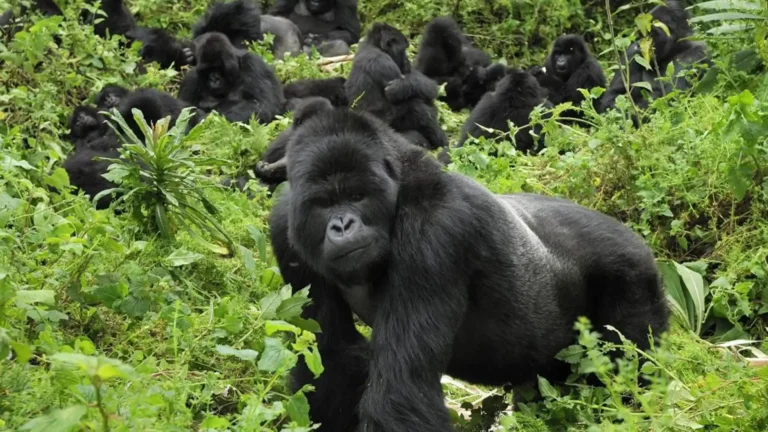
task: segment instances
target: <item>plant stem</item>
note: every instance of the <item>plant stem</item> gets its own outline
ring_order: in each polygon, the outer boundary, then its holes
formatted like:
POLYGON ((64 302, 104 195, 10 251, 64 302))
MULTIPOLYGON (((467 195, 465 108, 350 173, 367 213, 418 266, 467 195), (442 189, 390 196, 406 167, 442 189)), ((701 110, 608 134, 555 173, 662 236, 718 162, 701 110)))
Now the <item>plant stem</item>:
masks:
POLYGON ((92 381, 95 388, 97 403, 97 405, 102 417, 103 427, 104 432, 108 432, 110 431, 108 414, 104 406, 103 401, 101 390, 101 383, 99 378, 93 378, 92 381))
POLYGON ((616 60, 618 62, 620 75, 625 88, 626 95, 629 99, 633 109, 634 114, 637 119, 638 126, 642 126, 642 120, 640 116, 639 110, 632 97, 630 83, 629 81, 630 77, 629 69, 630 65, 630 61, 625 50, 624 55, 624 66, 622 66, 621 58, 618 47, 615 42, 616 40, 614 28, 614 24, 610 6, 610 0, 605 0, 609 30, 611 34, 611 42, 616 60))

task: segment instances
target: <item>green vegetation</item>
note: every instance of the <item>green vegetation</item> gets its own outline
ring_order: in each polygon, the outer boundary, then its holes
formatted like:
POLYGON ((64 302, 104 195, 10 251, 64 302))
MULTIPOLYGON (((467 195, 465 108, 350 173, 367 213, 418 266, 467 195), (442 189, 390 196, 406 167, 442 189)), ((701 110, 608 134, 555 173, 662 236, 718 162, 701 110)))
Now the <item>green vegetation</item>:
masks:
MULTIPOLYGON (((72 147, 64 138, 71 109, 109 83, 176 90, 180 74, 150 66, 139 75, 137 48, 122 49, 117 38, 105 42, 76 20, 83 0, 58 1, 66 17, 34 18, 13 38, 0 41, 0 431, 186 431, 191 430, 310 431, 305 393, 290 394, 284 384, 289 368, 304 361, 315 374, 323 371, 314 343, 315 322, 298 317, 308 295, 284 287, 269 247, 267 218, 272 199, 252 181, 247 194, 218 187, 221 178, 246 173, 275 135, 290 124, 289 117, 269 124, 231 124, 212 116, 185 137, 161 125, 134 140, 108 175, 124 180, 122 212, 94 210, 91 200, 71 188, 61 164, 72 147)), ((521 191, 563 196, 618 218, 642 235, 655 251, 674 308, 675 324, 658 349, 644 354, 628 344, 613 347, 602 343, 587 322, 576 323, 578 341, 559 355, 573 366, 574 378, 562 387, 539 380, 543 400, 526 403, 514 414, 507 406, 512 397, 502 391, 446 382, 446 402, 456 410, 457 430, 484 431, 494 424, 503 431, 587 430, 630 431, 689 430, 768 431, 768 367, 763 366, 768 348, 768 42, 768 5, 762 0, 700 2, 693 10, 700 35, 710 44, 718 72, 707 73, 697 95, 673 94, 653 103, 653 112, 637 129, 631 125, 629 103, 602 117, 586 108, 589 130, 535 117, 547 133, 548 150, 536 157, 519 154, 508 140, 482 141, 453 151, 453 170, 470 175, 500 194, 521 191), (626 357, 613 369, 605 352, 624 349, 626 357), (595 374, 606 386, 590 387, 578 375, 595 374)), ((604 2, 571 0, 488 1, 360 0, 366 26, 379 18, 399 27, 415 39, 432 16, 453 12, 478 45, 516 66, 543 59, 552 40, 563 31, 585 31, 606 70, 615 65, 611 30, 619 47, 635 36, 635 17, 651 5, 643 2, 615 14, 616 28, 609 28, 604 2)), ((186 33, 209 2, 137 0, 128 3, 140 22, 186 33)), ((275 66, 281 80, 347 74, 348 64, 323 69, 306 56, 275 61, 262 45, 253 47, 275 66)), ((441 104, 441 122, 455 142, 467 113, 453 113, 441 104)))

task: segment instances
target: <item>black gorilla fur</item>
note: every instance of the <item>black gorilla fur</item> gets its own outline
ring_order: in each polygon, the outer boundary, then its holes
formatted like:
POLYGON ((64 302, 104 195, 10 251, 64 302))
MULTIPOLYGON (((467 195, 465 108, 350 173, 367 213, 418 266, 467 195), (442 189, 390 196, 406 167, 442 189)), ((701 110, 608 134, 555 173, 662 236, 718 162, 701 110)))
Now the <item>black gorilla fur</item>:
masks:
POLYGON ((328 56, 342 55, 348 53, 351 45, 359 41, 361 25, 357 13, 357 0, 278 0, 269 10, 270 15, 288 18, 297 25, 303 37, 303 44, 306 50, 316 47, 321 55, 328 56))
POLYGON ((216 32, 225 35, 234 47, 242 49, 246 47, 246 43, 261 40, 262 36, 261 29, 260 9, 259 5, 250 0, 235 0, 228 3, 217 3, 208 8, 205 14, 193 27, 193 40, 207 33, 216 32))
MULTIPOLYGON (((145 120, 150 126, 156 123, 160 120, 166 117, 170 117, 170 124, 172 128, 183 109, 191 106, 167 93, 155 89, 147 88, 136 90, 130 93, 120 104, 119 111, 122 116, 130 128, 139 139, 143 139, 144 136, 134 118, 132 111, 135 108, 142 112, 145 120)), ((189 129, 200 122, 204 116, 203 112, 198 111, 189 123, 188 128, 189 129)))
POLYGON ((375 23, 355 55, 351 71, 345 86, 348 100, 357 108, 372 113, 409 138, 415 144, 432 149, 447 146, 447 138, 438 121, 438 113, 434 103, 438 93, 436 84, 420 72, 412 70, 406 52, 409 42, 400 31, 386 24, 375 23))
POLYGON ((474 383, 517 386, 534 381, 538 374, 554 381, 566 378, 570 366, 555 359, 557 353, 574 342, 573 322, 580 316, 587 316, 609 341, 618 342, 618 336, 602 327, 611 324, 642 349, 650 348, 649 329, 657 337, 668 328, 668 308, 652 252, 636 234, 614 219, 562 199, 524 194, 496 196, 469 177, 443 171, 441 165, 419 148, 408 143, 373 116, 344 109, 324 110, 297 126, 287 152, 287 174, 290 187, 282 193, 270 216, 271 242, 284 279, 297 290, 309 285, 312 303, 303 314, 319 322, 323 332, 316 335, 326 371, 316 380, 302 362, 293 372, 295 389, 310 383, 317 389, 308 395, 312 420, 322 423, 320 431, 444 432, 452 430, 440 383, 442 373, 474 383), (374 329, 369 343, 355 330, 353 312, 374 329))
POLYGON ((261 122, 270 122, 278 115, 284 113, 285 101, 280 83, 272 69, 256 54, 236 48, 224 34, 213 32, 204 34, 195 40, 197 65, 187 73, 181 84, 179 98, 203 110, 217 110, 230 121, 247 121, 254 113, 261 122))
POLYGON ((287 149, 294 131, 305 121, 320 112, 334 108, 327 98, 319 97, 308 97, 300 101, 295 112, 292 126, 288 129, 284 131, 276 138, 270 144, 253 170, 256 177, 272 191, 281 183, 287 180, 286 166, 287 164, 287 149))
POLYGON ((649 103, 640 87, 631 85, 640 82, 645 82, 651 84, 653 98, 658 98, 677 90, 686 90, 692 87, 686 72, 696 67, 710 63, 706 44, 685 39, 692 36, 693 32, 687 20, 687 13, 678 1, 668 1, 666 5, 658 5, 650 12, 653 18, 667 26, 670 35, 656 25, 651 29, 651 36, 653 40, 654 54, 650 63, 655 70, 648 70, 632 59, 641 52, 638 42, 632 44, 627 50, 620 69, 615 73, 607 89, 600 99, 598 110, 602 112, 615 107, 616 98, 621 95, 626 95, 626 88, 622 79, 622 69, 628 68, 630 87, 629 97, 641 108, 647 108, 649 103), (658 79, 664 78, 669 64, 673 64, 674 70, 672 82, 658 79), (629 66, 624 60, 629 58, 629 66))
POLYGON ((96 105, 100 110, 105 111, 118 107, 122 100, 130 93, 128 89, 117 85, 106 85, 99 93, 96 98, 96 105))
POLYGON ((505 72, 504 66, 499 64, 491 65, 490 59, 485 53, 471 45, 459 26, 451 17, 438 17, 431 21, 426 28, 415 63, 415 68, 440 84, 446 83, 446 95, 442 98, 452 110, 459 110, 476 105, 485 93, 493 90, 496 84, 503 76, 505 72))
MULTIPOLYGON (((547 100, 554 105, 571 102, 575 107, 579 107, 584 98, 579 89, 590 90, 595 87, 606 87, 606 80, 602 69, 595 57, 591 54, 582 37, 578 35, 572 34, 561 36, 555 41, 551 52, 546 61, 546 72, 538 74, 537 78, 541 86, 547 91, 547 100)), ((569 110, 561 114, 566 117, 578 117, 579 113, 575 110, 569 110)))
POLYGON ((291 82, 284 87, 283 92, 285 98, 291 106, 298 103, 291 100, 299 100, 311 97, 322 97, 327 99, 336 107, 348 106, 349 102, 345 90, 346 79, 342 77, 334 77, 326 79, 304 79, 291 82))
MULTIPOLYGON (((104 178, 103 176, 107 171, 112 162, 108 161, 97 160, 93 159, 98 157, 111 158, 118 158, 120 155, 116 148, 99 148, 95 149, 91 148, 83 148, 77 150, 68 157, 63 166, 68 175, 71 184, 81 190, 92 198, 101 192, 115 187, 115 185, 104 178)), ((103 196, 96 204, 96 209, 103 209, 108 208, 114 198, 111 196, 103 196)))
POLYGON ((124 5, 123 0, 101 0, 100 8, 106 15, 106 16, 83 9, 81 13, 81 20, 89 24, 93 24, 95 34, 102 37, 117 35, 126 35, 136 27, 135 19, 128 8, 124 5))
POLYGON ((143 60, 148 63, 157 62, 160 67, 165 69, 173 66, 176 70, 180 70, 184 66, 191 64, 195 60, 191 57, 193 44, 189 41, 179 39, 162 29, 147 27, 137 27, 126 34, 132 40, 143 42, 140 53, 143 60))
MULTIPOLYGON (((494 137, 494 133, 483 130, 480 126, 506 132, 509 131, 508 120, 517 126, 528 125, 530 114, 537 105, 543 104, 547 107, 552 107, 543 97, 541 88, 536 79, 527 72, 514 69, 497 84, 495 91, 486 94, 472 111, 463 128, 460 140, 460 146, 470 137, 494 137)), ((520 130, 515 135, 516 148, 521 151, 530 152, 538 152, 543 148, 544 140, 540 133, 540 127, 536 127, 533 132, 541 137, 535 141, 529 129, 520 130)))

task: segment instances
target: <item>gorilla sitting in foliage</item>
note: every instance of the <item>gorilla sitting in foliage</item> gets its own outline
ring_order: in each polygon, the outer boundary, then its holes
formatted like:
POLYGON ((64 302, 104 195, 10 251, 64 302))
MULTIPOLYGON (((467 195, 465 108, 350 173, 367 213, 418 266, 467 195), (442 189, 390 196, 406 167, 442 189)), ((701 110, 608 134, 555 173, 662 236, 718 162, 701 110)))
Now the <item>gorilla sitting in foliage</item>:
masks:
POLYGON ((443 171, 441 164, 370 115, 341 109, 326 109, 305 120, 295 130, 286 154, 289 186, 281 195, 270 216, 271 241, 283 278, 296 290, 309 286, 312 302, 302 316, 316 320, 323 330, 316 335, 325 370, 317 379, 302 362, 293 371, 294 389, 311 383, 316 389, 308 395, 312 420, 322 424, 319 431, 444 432, 452 430, 440 382, 442 373, 483 385, 524 385, 541 376, 554 381, 566 379, 570 365, 555 359, 556 353, 574 343, 573 321, 585 315, 610 342, 620 343, 619 335, 603 328, 610 324, 641 349, 650 348, 649 334, 660 336, 668 327, 668 308, 653 255, 642 239, 620 222, 566 200, 527 194, 496 196, 469 177, 443 171), (370 343, 356 330, 353 313, 373 328, 370 343))
POLYGON ((261 30, 260 7, 251 0, 235 0, 227 3, 216 3, 209 8, 204 15, 193 27, 193 40, 207 33, 216 32, 225 35, 235 48, 246 49, 248 43, 261 40, 262 36, 261 30))
POLYGON ((606 91, 600 99, 598 110, 603 112, 614 107, 618 96, 626 94, 629 87, 629 96, 639 108, 647 108, 649 103, 646 97, 647 90, 634 84, 646 83, 652 88, 651 97, 656 98, 662 97, 676 90, 684 91, 691 87, 689 72, 698 66, 710 64, 707 47, 704 43, 687 40, 694 34, 687 20, 687 14, 678 1, 670 1, 665 5, 657 6, 650 12, 655 22, 652 26, 650 35, 653 43, 653 53, 649 63, 652 69, 647 69, 635 60, 635 56, 642 56, 640 42, 635 42, 630 46, 622 59, 622 64, 613 77, 606 91), (674 69, 670 80, 666 75, 669 68, 674 69), (626 75, 629 79, 627 84, 623 81, 626 75), (661 26, 667 26, 669 34, 661 26))
POLYGON ((215 110, 219 112, 228 120, 234 122, 246 122, 255 114, 259 120, 265 123, 271 122, 276 116, 284 112, 285 101, 280 83, 272 69, 256 54, 236 48, 224 34, 209 31, 196 39, 196 66, 187 73, 181 84, 179 94, 180 99, 206 111, 215 110))
MULTIPOLYGON (((538 71, 534 74, 537 78, 539 83, 546 92, 548 101, 554 105, 571 102, 575 107, 579 107, 584 98, 579 89, 590 91, 593 87, 606 87, 606 80, 602 69, 595 57, 591 54, 582 37, 578 35, 565 35, 559 37, 554 44, 551 52, 546 61, 546 72, 538 71)), ((569 110, 561 114, 565 117, 579 117, 579 112, 575 110, 569 110)))
POLYGON ((406 52, 409 42, 400 31, 386 24, 375 23, 356 53, 348 80, 345 85, 348 100, 354 103, 356 108, 372 113, 406 136, 415 144, 431 149, 447 146, 447 138, 438 121, 438 113, 434 103, 438 93, 436 83, 417 71, 412 71, 406 52))
POLYGON ((493 90, 496 84, 505 74, 505 67, 500 64, 491 65, 490 57, 480 50, 472 46, 455 21, 448 17, 438 17, 429 23, 425 31, 415 64, 415 68, 440 84, 446 84, 445 90, 446 94, 443 99, 451 109, 457 111, 467 107, 474 107, 485 93, 493 90))
MULTIPOLYGON (((517 128, 530 124, 529 116, 535 107, 542 104, 548 108, 552 108, 550 104, 544 99, 541 88, 536 79, 527 72, 519 70, 513 70, 497 84, 495 91, 486 94, 472 111, 463 128, 460 140, 460 147, 470 137, 492 137, 496 135, 484 129, 489 128, 499 131, 505 132, 509 131, 508 122, 512 122, 517 128)), ((535 127, 532 132, 540 138, 534 139, 529 128, 524 128, 518 131, 514 137, 516 148, 521 151, 536 153, 544 148, 544 138, 540 131, 541 127, 535 127)))
POLYGON ((347 54, 350 46, 359 40, 361 27, 357 12, 357 0, 278 0, 269 10, 270 15, 288 18, 297 25, 303 37, 303 44, 306 51, 315 47, 322 56, 335 56, 347 54))

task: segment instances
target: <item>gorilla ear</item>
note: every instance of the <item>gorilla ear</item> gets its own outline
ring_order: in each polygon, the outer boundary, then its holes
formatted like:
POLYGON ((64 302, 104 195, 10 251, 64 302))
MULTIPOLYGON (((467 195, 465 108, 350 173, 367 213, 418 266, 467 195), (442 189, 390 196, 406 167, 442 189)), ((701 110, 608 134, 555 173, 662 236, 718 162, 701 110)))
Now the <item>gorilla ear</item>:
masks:
POLYGON ((294 116, 293 126, 296 127, 323 111, 328 111, 334 109, 330 101, 323 97, 311 97, 303 100, 297 107, 294 116))

